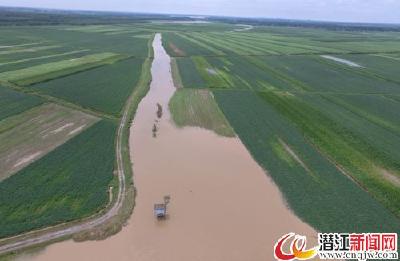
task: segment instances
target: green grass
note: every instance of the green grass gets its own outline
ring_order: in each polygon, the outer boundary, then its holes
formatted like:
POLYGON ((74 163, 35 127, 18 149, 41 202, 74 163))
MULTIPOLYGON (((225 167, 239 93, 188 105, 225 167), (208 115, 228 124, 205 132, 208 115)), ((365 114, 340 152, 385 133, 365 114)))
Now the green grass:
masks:
MULTIPOLYGON (((222 90, 213 92, 220 107, 237 134, 255 159, 268 172, 283 194, 289 206, 301 219, 310 224, 319 231, 327 232, 332 231, 400 231, 400 220, 372 196, 338 170, 335 165, 331 162, 313 146, 309 139, 304 137, 302 126, 288 118, 283 111, 276 109, 264 95, 260 96, 250 91, 233 91, 222 90), (281 140, 297 155, 307 168, 298 163, 282 145, 281 140)), ((319 118, 313 118, 316 124, 309 128, 313 128, 320 122, 319 118)), ((304 114, 311 113, 306 110, 304 114)), ((299 111, 304 108, 300 106, 299 111)))
POLYGON ((181 90, 176 91, 169 103, 169 108, 172 114, 175 124, 180 127, 191 126, 199 127, 211 130, 220 135, 230 137, 236 136, 235 134, 213 98, 210 92, 207 90, 179 89, 181 90))
POLYGON ((98 53, 100 54, 88 55, 75 59, 71 59, 48 63, 13 71, 4 72, 0 74, 0 81, 5 81, 14 83, 20 85, 25 86, 40 82, 57 78, 63 76, 86 70, 97 66, 102 65, 109 63, 115 62, 117 60, 123 58, 119 55, 114 53, 98 53))
POLYGON ((31 87, 40 92, 78 104, 84 107, 119 117, 126 100, 132 92, 140 76, 143 59, 135 58, 131 58, 108 65, 103 66, 90 70, 42 83, 37 84, 31 87))
POLYGON ((109 121, 101 121, 36 162, 0 183, 0 238, 9 236, 28 231, 69 221, 90 215, 99 210, 107 204, 109 198, 108 193, 108 185, 112 179, 115 159, 114 154, 114 139, 116 132, 116 124, 109 121))
POLYGON ((31 108, 39 105, 44 102, 42 99, 34 96, 31 96, 17 92, 13 90, 6 88, 0 86, 0 121, 8 117, 18 114, 31 108))

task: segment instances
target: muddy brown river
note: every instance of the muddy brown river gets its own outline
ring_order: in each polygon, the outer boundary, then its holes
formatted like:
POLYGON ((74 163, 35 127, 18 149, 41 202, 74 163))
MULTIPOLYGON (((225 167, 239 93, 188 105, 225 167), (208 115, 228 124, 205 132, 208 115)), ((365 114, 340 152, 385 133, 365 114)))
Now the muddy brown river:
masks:
POLYGON ((193 127, 177 128, 172 121, 168 108, 168 102, 175 91, 170 70, 170 59, 161 44, 161 37, 158 33, 153 44, 155 55, 152 67, 152 81, 150 91, 140 104, 131 129, 130 141, 135 183, 138 192, 134 212, 128 223, 119 234, 102 241, 94 241, 79 243, 68 241, 54 244, 34 255, 19 257, 19 260, 58 260, 185 261, 241 261, 245 260, 258 261, 273 260, 273 245, 278 238, 291 231, 305 235, 315 244, 316 232, 292 213, 287 207, 277 187, 252 158, 239 139, 218 136, 210 131, 193 127), (153 215, 153 204, 162 201, 164 195, 171 195, 171 201, 168 209, 169 217, 165 220, 156 220, 153 215), (163 107, 163 117, 156 122, 157 102, 163 107), (157 137, 153 137, 152 129, 155 122, 158 127, 157 137))

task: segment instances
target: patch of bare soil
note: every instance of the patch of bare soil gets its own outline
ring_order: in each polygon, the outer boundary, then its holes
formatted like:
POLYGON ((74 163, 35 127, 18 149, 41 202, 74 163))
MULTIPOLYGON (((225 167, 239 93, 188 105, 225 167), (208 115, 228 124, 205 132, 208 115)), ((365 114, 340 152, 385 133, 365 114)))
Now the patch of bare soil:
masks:
POLYGON ((390 182, 397 187, 400 187, 400 177, 399 177, 395 174, 385 169, 381 168, 379 169, 381 176, 382 174, 383 178, 390 182))
POLYGON ((96 117, 55 104, 44 104, 12 117, 6 119, 0 122, 0 181, 10 176, 48 153, 85 129, 99 120, 96 117))
POLYGON ((283 140, 279 139, 279 141, 289 155, 306 170, 307 170, 307 172, 311 173, 310 169, 307 166, 300 158, 292 149, 289 145, 286 144, 283 140))
POLYGON ((184 56, 187 54, 182 50, 180 49, 172 43, 169 43, 169 46, 174 52, 177 56, 184 56))
POLYGON ((12 167, 17 168, 22 165, 33 162, 35 159, 39 157, 42 153, 43 152, 39 151, 38 152, 28 155, 19 160, 19 161, 12 167))

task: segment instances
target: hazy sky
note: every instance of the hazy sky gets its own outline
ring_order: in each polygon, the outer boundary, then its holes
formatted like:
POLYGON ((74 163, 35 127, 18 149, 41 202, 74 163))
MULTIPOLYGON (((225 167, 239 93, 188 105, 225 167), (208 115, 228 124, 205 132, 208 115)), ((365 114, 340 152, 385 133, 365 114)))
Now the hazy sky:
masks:
POLYGON ((400 23, 400 0, 0 0, 0 5, 9 6, 42 7, 62 9, 101 10, 142 12, 188 14, 196 14, 238 16, 255 17, 282 18, 317 20, 343 21, 360 22, 377 22, 400 23))

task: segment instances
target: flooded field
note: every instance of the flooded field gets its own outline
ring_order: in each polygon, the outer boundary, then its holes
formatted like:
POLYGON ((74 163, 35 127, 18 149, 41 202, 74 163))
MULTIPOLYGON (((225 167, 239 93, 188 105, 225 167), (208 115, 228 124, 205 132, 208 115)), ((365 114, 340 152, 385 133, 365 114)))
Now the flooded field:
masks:
POLYGON ((273 245, 278 238, 291 231, 308 236, 310 248, 316 242, 316 232, 309 226, 297 218, 287 207, 278 189, 253 159, 239 139, 221 137, 207 130, 189 127, 181 129, 175 127, 168 109, 168 102, 175 91, 170 70, 170 59, 161 44, 161 36, 157 35, 153 43, 155 57, 152 68, 153 79, 149 93, 140 104, 131 129, 130 141, 135 183, 138 192, 134 212, 127 226, 118 234, 104 241, 76 243, 71 241, 54 244, 34 256, 22 256, 18 260, 127 260, 148 261, 160 260, 167 261, 200 260, 214 261, 273 260, 273 245), (153 204, 161 201, 165 195, 170 195, 171 201, 168 207, 168 218, 164 220, 156 220, 153 215, 153 204))

